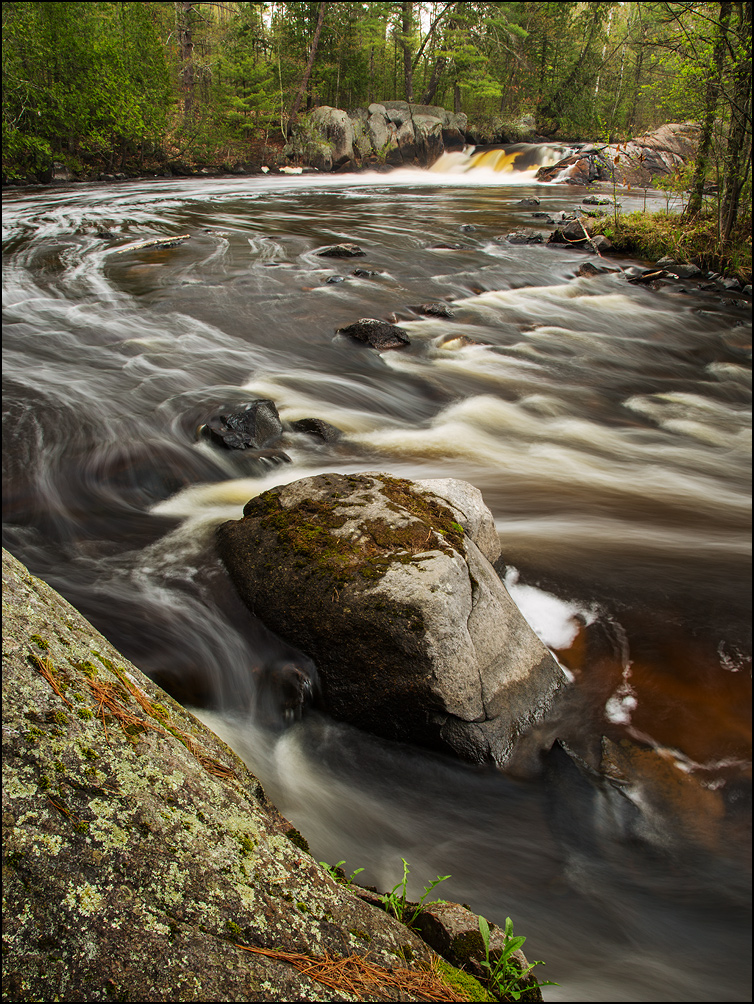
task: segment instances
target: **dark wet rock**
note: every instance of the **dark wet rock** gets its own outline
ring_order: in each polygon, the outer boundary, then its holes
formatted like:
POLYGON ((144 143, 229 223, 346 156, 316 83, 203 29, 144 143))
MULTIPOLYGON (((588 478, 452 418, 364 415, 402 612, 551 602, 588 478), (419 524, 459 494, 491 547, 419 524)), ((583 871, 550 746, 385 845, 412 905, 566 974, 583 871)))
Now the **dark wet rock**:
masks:
POLYGON ((473 250, 470 246, 459 243, 445 242, 429 245, 428 250, 473 250))
MULTIPOLYGON (((479 928, 479 916, 460 904, 449 902, 434 902, 420 911, 413 925, 426 943, 454 965, 484 981, 488 974, 483 964, 486 959, 485 947, 479 928)), ((489 960, 493 965, 506 949, 505 930, 490 923, 489 960)), ((537 987, 535 974, 531 974, 521 999, 528 1001, 543 1001, 541 990, 537 987)), ((527 969, 529 964, 520 948, 510 956, 519 972, 527 969)))
POLYGON ((322 420, 314 418, 308 418, 295 421, 290 424, 291 431, 305 433, 314 436, 326 443, 330 443, 335 442, 342 438, 342 432, 334 426, 322 420))
POLYGON ((348 258, 367 255, 356 243, 343 243, 324 248, 316 252, 317 255, 323 257, 348 258))
POLYGON ((97 239, 109 241, 114 241, 120 239, 123 235, 109 231, 98 230, 93 234, 97 239))
POLYGON ((556 230, 550 234, 547 243, 552 244, 565 244, 580 247, 586 250, 593 250, 593 246, 590 241, 591 236, 588 222, 580 219, 574 219, 558 225, 556 230))
POLYGON ((543 212, 538 211, 530 214, 532 218, 546 219, 549 222, 554 222, 553 217, 549 213, 542 211, 543 212))
POLYGON ((258 451, 265 450, 278 442, 282 434, 282 425, 274 402, 266 399, 258 399, 247 404, 226 410, 208 419, 206 423, 201 429, 201 434, 213 443, 226 449, 243 450, 251 449, 258 451))
POLYGON ((582 199, 582 203, 588 205, 611 205, 612 201, 610 198, 606 197, 592 195, 588 195, 582 199))
POLYGON ((381 351, 389 349, 403 348, 410 343, 410 339, 404 330, 396 325, 382 320, 370 318, 363 318, 351 324, 337 329, 335 334, 342 334, 381 351))
POLYGON ((438 302, 429 302, 413 308, 417 313, 427 316, 450 318, 454 317, 454 312, 446 303, 438 302))
POLYGON ((262 493, 245 506, 242 519, 225 523, 217 529, 218 551, 240 596, 270 629, 312 659, 320 675, 323 704, 329 715, 386 738, 446 750, 469 762, 504 764, 514 748, 516 738, 544 715, 565 680, 559 666, 523 618, 491 565, 501 551, 493 520, 477 488, 456 480, 411 482, 380 473, 353 475, 325 474, 262 493))
POLYGON ((587 277, 595 275, 601 275, 614 274, 621 270, 618 268, 606 268, 602 266, 592 264, 590 261, 586 261, 576 269, 576 275, 587 277))
POLYGON ((535 197, 520 199, 516 204, 518 206, 536 206, 540 205, 540 200, 535 197))
POLYGON ((363 278, 370 278, 380 274, 377 270, 355 269, 351 274, 356 277, 363 278))
MULTIPOLYGON (((351 996, 327 989, 281 960, 242 950, 238 945, 343 958, 355 953, 383 966, 429 963, 432 953, 416 934, 336 881, 310 856, 305 840, 267 799, 260 783, 226 744, 132 665, 65 600, 3 550, 3 994, 8 1000, 257 1001, 350 1000, 351 996)), ((272 681, 295 715, 304 688, 294 671, 271 666, 272 681)))
POLYGON ((544 242, 544 237, 541 231, 528 228, 509 233, 505 236, 505 240, 509 243, 514 244, 540 244, 544 242))
POLYGON ((655 268, 643 271, 638 275, 629 276, 627 282, 639 285, 648 285, 658 280, 667 278, 669 273, 664 270, 655 268))
POLYGON ((464 224, 459 227, 461 232, 468 233, 477 232, 477 227, 472 224, 464 224))
POLYGON ((326 284, 337 284, 341 283, 345 281, 344 277, 340 276, 331 276, 326 280, 326 284))

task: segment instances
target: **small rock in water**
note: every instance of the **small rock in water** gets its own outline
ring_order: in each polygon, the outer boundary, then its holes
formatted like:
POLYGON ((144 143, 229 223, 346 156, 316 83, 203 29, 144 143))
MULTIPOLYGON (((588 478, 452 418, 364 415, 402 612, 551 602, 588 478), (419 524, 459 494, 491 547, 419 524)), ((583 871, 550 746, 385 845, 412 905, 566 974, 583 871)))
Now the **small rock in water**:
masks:
POLYGON ((473 250, 470 246, 458 243, 447 243, 443 242, 432 245, 429 246, 428 250, 473 250))
POLYGON ((324 248, 316 252, 318 256, 325 257, 347 258, 367 255, 356 243, 343 243, 324 248))
POLYGON ((322 420, 314 418, 308 418, 295 421, 290 424, 291 431, 299 432, 314 436, 326 443, 330 443, 338 441, 342 436, 342 432, 334 426, 322 420))
POLYGON ((582 199, 582 204, 591 205, 607 205, 612 204, 612 200, 610 198, 592 195, 588 195, 582 199))
POLYGON ((448 305, 444 303, 429 302, 413 308, 416 312, 428 316, 451 318, 454 316, 454 313, 448 305))
POLYGON ((467 233, 476 232, 477 227, 471 224, 464 224, 459 227, 460 231, 467 233))
MULTIPOLYGON (((279 440, 282 434, 282 425, 275 405, 271 400, 258 399, 231 411, 221 413, 210 418, 201 429, 201 434, 215 444, 228 449, 265 451, 279 440)), ((270 455, 259 459, 290 459, 286 456, 275 457, 270 455)))
POLYGON ((367 278, 381 274, 377 271, 358 268, 354 270, 351 274, 356 277, 363 278, 367 278))
POLYGON ((606 273, 608 270, 604 268, 596 266, 589 262, 584 262, 576 272, 576 276, 587 277, 592 277, 601 274, 606 273))
POLYGON ((344 277, 340 276, 331 276, 326 280, 326 284, 335 284, 345 282, 344 277))
POLYGON ((539 244, 543 243, 544 239, 541 232, 533 229, 524 229, 507 234, 505 238, 509 243, 516 244, 539 244))
POLYGON ((342 334, 367 345, 380 351, 404 347, 410 343, 409 337, 404 330, 396 325, 378 319, 368 318, 362 318, 350 325, 336 329, 336 334, 342 334))
POLYGON ((540 200, 535 197, 520 199, 515 205, 524 206, 533 206, 540 205, 540 200))

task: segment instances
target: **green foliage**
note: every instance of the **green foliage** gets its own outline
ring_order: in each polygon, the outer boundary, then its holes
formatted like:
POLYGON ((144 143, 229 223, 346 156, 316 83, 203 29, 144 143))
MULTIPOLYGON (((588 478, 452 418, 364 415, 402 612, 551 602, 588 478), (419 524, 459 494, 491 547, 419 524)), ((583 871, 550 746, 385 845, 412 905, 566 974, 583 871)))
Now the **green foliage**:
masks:
POLYGON ((38 171, 51 167, 53 158, 77 163, 93 155, 107 155, 113 165, 117 156, 121 163, 146 142, 155 142, 165 129, 169 87, 161 45, 145 3, 8 3, 3 5, 3 165, 6 172, 11 168, 38 171))
MULTIPOLYGON (((418 903, 411 903, 407 901, 407 886, 409 871, 409 866, 405 859, 401 859, 403 864, 403 877, 393 888, 390 892, 383 895, 381 899, 384 909, 391 914, 398 920, 409 927, 413 924, 425 903, 430 892, 439 884, 449 879, 449 875, 437 877, 424 887, 424 892, 418 903)), ((433 900, 429 903, 438 902, 437 900, 433 900)))
POLYGON ((345 863, 345 859, 338 862, 333 866, 323 861, 319 863, 328 873, 334 880, 342 884, 348 885, 352 884, 355 877, 359 874, 364 871, 364 868, 358 868, 348 877, 342 867, 345 863))
POLYGON ((490 953, 490 929, 487 920, 479 916, 479 928, 485 951, 485 959, 482 964, 488 975, 488 984, 498 998, 504 1000, 520 1000, 532 986, 538 987, 560 985, 551 981, 540 982, 530 975, 535 967, 544 963, 537 961, 522 968, 512 956, 522 947, 526 938, 513 936, 513 925, 510 917, 506 918, 504 934, 504 948, 492 959, 490 953))

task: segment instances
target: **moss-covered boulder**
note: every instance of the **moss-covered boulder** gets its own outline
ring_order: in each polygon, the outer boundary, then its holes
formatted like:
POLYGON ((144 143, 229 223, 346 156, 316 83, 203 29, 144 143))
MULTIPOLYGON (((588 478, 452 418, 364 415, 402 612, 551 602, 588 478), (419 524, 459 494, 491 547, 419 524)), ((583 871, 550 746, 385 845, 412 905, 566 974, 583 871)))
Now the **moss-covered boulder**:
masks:
POLYGON ((265 492, 245 505, 242 519, 218 527, 219 553, 244 602, 272 629, 311 658, 318 668, 326 710, 334 716, 383 737, 448 750, 471 762, 505 763, 519 734, 544 716, 564 679, 558 665, 521 615, 477 542, 494 558, 500 552, 492 518, 475 487, 457 481, 413 482, 378 473, 356 475, 326 474, 265 492))
POLYGON ((139 672, 61 597, 3 551, 3 1000, 16 1001, 323 1001, 356 999, 350 991, 329 987, 302 972, 301 959, 352 957, 350 971, 371 981, 373 1000, 426 1000, 408 988, 412 978, 425 979, 432 953, 416 935, 387 915, 360 900, 311 859, 303 839, 267 800, 258 782, 223 742, 139 672), (398 979, 403 997, 386 981, 398 979))

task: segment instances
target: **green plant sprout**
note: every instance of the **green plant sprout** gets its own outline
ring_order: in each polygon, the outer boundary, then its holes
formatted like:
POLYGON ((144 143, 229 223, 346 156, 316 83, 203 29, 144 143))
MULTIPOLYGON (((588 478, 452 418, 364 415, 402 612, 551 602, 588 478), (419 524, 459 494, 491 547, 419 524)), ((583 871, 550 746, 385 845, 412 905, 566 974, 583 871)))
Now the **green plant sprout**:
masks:
POLYGON ((479 929, 484 944, 485 956, 482 965, 486 971, 489 988, 501 999, 511 999, 517 1001, 532 987, 555 986, 560 985, 552 981, 539 982, 533 977, 527 979, 534 968, 545 963, 538 961, 529 964, 523 969, 511 957, 525 942, 525 937, 514 936, 511 918, 506 918, 504 933, 504 947, 499 955, 491 961, 490 954, 490 930, 488 921, 480 915, 479 920, 479 929))
POLYGON ((323 861, 319 863, 328 873, 336 881, 342 884, 352 884, 355 876, 364 871, 364 868, 358 868, 348 877, 342 867, 345 863, 345 858, 334 865, 331 865, 323 861))
MULTIPOLYGON (((393 889, 381 897, 381 901, 385 910, 393 915, 398 920, 409 927, 413 924, 425 903, 429 894, 437 885, 449 879, 451 875, 439 876, 424 887, 424 893, 418 903, 409 903, 406 898, 409 869, 408 863, 402 857, 403 867, 403 876, 401 881, 395 885, 393 889)), ((428 904, 444 901, 430 900, 428 904)))

